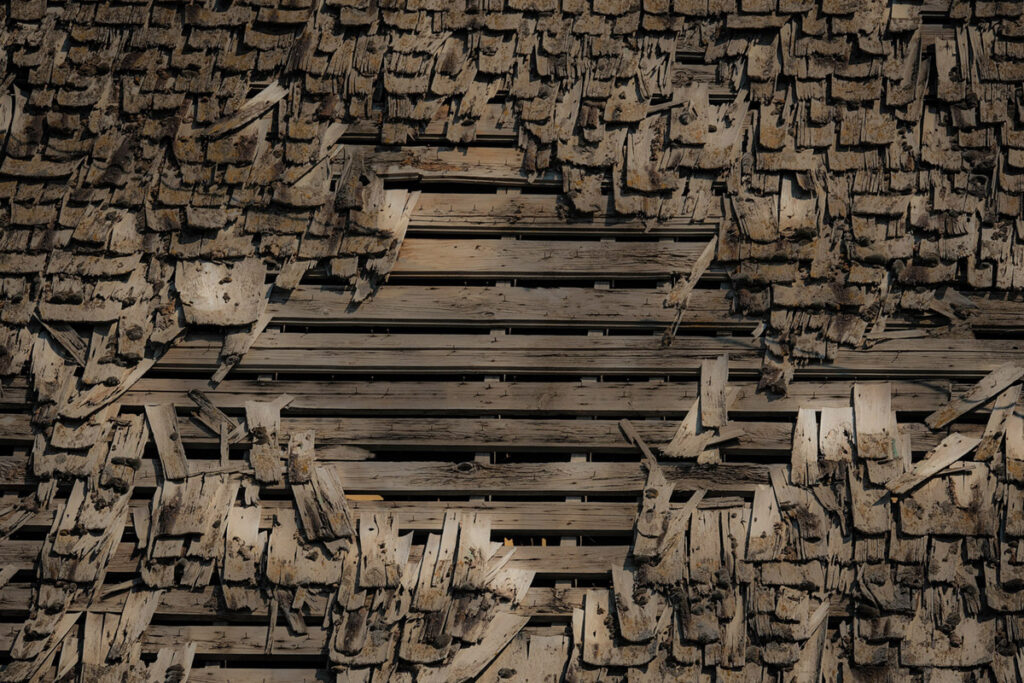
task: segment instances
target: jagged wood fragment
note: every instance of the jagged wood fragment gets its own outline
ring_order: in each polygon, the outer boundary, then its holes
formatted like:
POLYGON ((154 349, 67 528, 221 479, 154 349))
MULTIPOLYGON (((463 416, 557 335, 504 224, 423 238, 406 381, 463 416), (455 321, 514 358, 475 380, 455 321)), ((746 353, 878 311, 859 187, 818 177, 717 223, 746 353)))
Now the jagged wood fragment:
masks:
POLYGON ((1024 483, 1024 402, 1019 400, 1007 416, 1005 424, 1005 451, 1004 474, 1007 480, 1016 483, 1024 483))
POLYGON ((86 357, 88 349, 86 343, 70 324, 62 322, 48 322, 43 320, 36 313, 35 318, 46 330, 51 338, 66 351, 79 367, 86 366, 86 357))
POLYGON ((583 662, 595 666, 621 666, 632 667, 641 666, 653 660, 659 647, 659 637, 671 623, 673 610, 668 606, 662 611, 655 628, 656 636, 644 644, 616 644, 609 628, 610 616, 613 612, 612 605, 612 594, 606 591, 589 590, 586 595, 584 605, 583 662))
POLYGON ((421 669, 417 681, 424 683, 461 683, 471 680, 479 674, 523 628, 530 618, 500 611, 489 625, 483 639, 478 643, 460 648, 455 654, 451 662, 444 667, 421 669))
POLYGON ((803 486, 812 485, 818 481, 820 475, 818 464, 818 433, 815 410, 807 408, 799 408, 794 432, 791 458, 790 479, 795 484, 803 486))
POLYGON ((225 335, 221 350, 218 368, 211 377, 210 384, 216 387, 241 360, 272 320, 272 316, 266 309, 270 293, 261 303, 261 311, 258 318, 249 328, 239 331, 232 331, 225 335))
POLYGON ((276 80, 244 103, 232 114, 214 122, 205 128, 195 132, 201 137, 216 138, 244 126, 264 113, 287 95, 288 89, 276 80))
POLYGON ((831 462, 852 462, 854 431, 852 407, 822 407, 820 416, 819 445, 823 461, 831 462))
POLYGON ((991 460, 998 452, 1002 444, 1008 418, 1013 412, 1021 395, 1021 384, 1014 384, 1003 391, 996 399, 976 453, 976 459, 983 461, 991 460))
POLYGON ((291 290, 296 288, 307 271, 314 265, 314 261, 308 260, 290 260, 282 266, 275 279, 274 284, 276 288, 287 290, 291 290))
POLYGON ((871 460, 889 460, 894 457, 895 417, 891 407, 891 385, 887 383, 878 383, 870 384, 856 383, 853 390, 854 414, 857 454, 859 458, 871 460))
POLYGON ((413 608, 422 611, 437 611, 442 609, 447 596, 454 568, 454 558, 456 552, 459 526, 457 512, 446 510, 443 522, 441 536, 431 534, 427 540, 416 591, 413 600, 413 608))
POLYGON ((708 267, 713 259, 717 245, 718 237, 713 237, 701 252, 694 264, 687 278, 678 280, 667 296, 664 303, 665 307, 684 306, 686 299, 708 267))
POLYGON ((726 399, 726 385, 728 377, 728 354, 723 354, 713 361, 709 360, 702 361, 700 385, 700 418, 702 427, 706 429, 719 428, 724 427, 728 419, 726 399))
POLYGON ((980 443, 980 439, 972 437, 966 437, 956 432, 947 437, 909 471, 887 483, 886 488, 894 494, 899 495, 904 494, 966 455, 980 443))
POLYGON ((282 454, 279 442, 280 420, 280 410, 293 398, 286 395, 277 400, 268 402, 260 401, 247 401, 245 405, 247 428, 252 440, 249 456, 250 462, 255 472, 256 480, 261 483, 274 484, 281 482, 283 473, 281 464, 282 454))
POLYGON ((177 418, 173 404, 146 404, 145 409, 148 424, 156 446, 164 478, 171 480, 184 480, 188 475, 188 465, 187 460, 177 424, 177 418))
MULTIPOLYGON (((705 429, 702 425, 702 399, 698 396, 691 405, 689 410, 677 429, 671 441, 659 449, 662 455, 669 458, 697 458, 700 464, 713 464, 717 461, 717 451, 712 451, 716 456, 710 463, 700 459, 710 446, 737 438, 743 434, 743 427, 738 424, 727 424, 719 429, 705 429)), ((734 388, 728 390, 725 402, 726 407, 731 406, 739 394, 739 390, 734 388)))
POLYGON ((216 434, 220 435, 223 427, 228 429, 228 443, 238 443, 245 437, 244 427, 226 414, 210 401, 207 395, 199 389, 191 389, 188 393, 189 398, 197 405, 198 409, 193 415, 216 434))
POLYGON ((266 266, 262 259, 250 258, 238 262, 221 264, 208 261, 178 261, 175 270, 175 285, 180 295, 186 322, 198 325, 234 326, 254 324, 259 317, 267 289, 265 285, 266 266))
POLYGON ((487 581, 488 564, 495 551, 491 544, 491 521, 486 515, 474 513, 461 515, 459 538, 453 572, 452 585, 453 589, 479 591, 484 589, 487 581))
POLYGON ((626 568, 612 567, 612 576, 616 613, 620 635, 626 640, 635 643, 646 643, 655 636, 659 616, 662 610, 663 602, 657 593, 644 590, 642 603, 637 603, 636 596, 635 572, 626 568))
POLYGON ((149 625, 158 606, 164 591, 143 589, 132 591, 128 596, 123 607, 110 648, 106 655, 106 659, 110 661, 117 661, 122 659, 132 645, 137 642, 149 625))
POLYGON ((676 334, 684 313, 689 296, 713 260, 717 246, 718 240, 717 236, 712 238, 698 257, 686 278, 678 280, 667 296, 663 306, 677 308, 676 316, 669 328, 665 332, 662 339, 662 344, 666 346, 670 345, 676 334))
POLYGON ((1007 363, 994 370, 961 396, 953 400, 948 404, 925 418, 926 424, 933 429, 939 429, 964 414, 979 407, 1012 384, 1020 380, 1024 373, 1024 368, 1013 363, 1007 363))
POLYGON ((660 540, 665 531, 673 488, 672 484, 667 481, 660 467, 655 463, 647 465, 648 473, 642 496, 640 509, 637 515, 632 553, 639 560, 651 559, 657 556, 660 540))
POLYGON ((347 503, 338 469, 330 467, 315 467, 308 482, 290 485, 292 490, 307 539, 311 540, 332 541, 353 536, 355 527, 354 518, 347 503))
POLYGON ((620 428, 629 442, 640 450, 647 466, 653 465, 657 465, 657 460, 650 448, 644 440, 635 429, 630 420, 623 418, 619 423, 620 428))
POLYGON ((0 681, 12 683, 29 680, 38 680, 37 675, 51 659, 56 650, 81 616, 82 612, 67 612, 57 619, 52 630, 45 640, 36 656, 30 659, 15 659, 6 666, 0 673, 0 681))

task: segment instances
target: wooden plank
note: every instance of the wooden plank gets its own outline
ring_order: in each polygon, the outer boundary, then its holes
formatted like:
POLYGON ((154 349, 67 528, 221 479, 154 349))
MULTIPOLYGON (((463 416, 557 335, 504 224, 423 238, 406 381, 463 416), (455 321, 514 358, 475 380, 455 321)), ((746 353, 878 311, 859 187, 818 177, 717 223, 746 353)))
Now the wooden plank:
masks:
MULTIPOLYGON (((634 460, 629 462, 508 463, 486 465, 476 463, 441 461, 404 461, 399 469, 392 461, 355 461, 323 464, 339 470, 341 483, 347 493, 373 493, 383 495, 420 494, 428 488, 438 495, 471 495, 485 493, 501 495, 563 495, 598 494, 634 495, 642 489, 646 476, 640 464, 634 460)), ((724 463, 714 468, 675 463, 662 466, 667 479, 674 483, 676 490, 693 490, 705 488, 712 492, 741 494, 752 491, 755 485, 769 481, 766 465, 741 463, 724 463)), ((29 475, 27 453, 0 458, 0 486, 22 486, 34 483, 34 478, 29 475)), ((151 489, 156 483, 154 461, 146 458, 140 465, 135 482, 136 491, 151 489)), ((190 463, 193 474, 221 470, 219 459, 198 460, 193 458, 190 463)), ((284 491, 283 487, 266 486, 264 491, 284 491)), ((238 462, 240 470, 248 467, 245 463, 238 462)))
MULTIPOLYGON (((676 310, 663 307, 664 291, 648 289, 599 289, 574 287, 540 288, 483 286, 409 286, 395 283, 380 289, 372 299, 356 304, 353 291, 329 287, 299 286, 286 300, 278 293, 267 307, 274 324, 326 325, 349 324, 459 324, 492 327, 497 324, 525 325, 662 327, 675 319, 676 310)), ((714 326, 718 329, 751 330, 757 321, 732 314, 726 290, 714 289, 695 292, 681 318, 681 328, 714 326)))
MULTIPOLYGON (((357 500, 348 499, 355 518, 363 514, 391 513, 397 517, 399 528, 404 531, 423 531, 440 532, 446 511, 483 515, 490 519, 494 532, 520 534, 605 536, 632 532, 638 506, 632 502, 551 502, 541 506, 529 501, 471 501, 449 500, 441 501, 357 500)), ((293 507, 291 500, 261 500, 259 529, 267 530, 272 527, 274 515, 293 507)), ((148 527, 149 500, 136 500, 131 503, 132 518, 126 525, 126 529, 134 529, 141 539, 148 527), (136 513, 145 513, 136 521, 136 513), (140 534, 139 524, 145 525, 140 534)), ((699 506, 702 510, 744 505, 744 499, 736 496, 703 497, 699 506)), ((27 531, 44 532, 50 529, 54 518, 54 511, 42 511, 31 517, 23 528, 27 531)), ((682 509, 688 504, 672 503, 672 509, 682 509)), ((63 502, 59 497, 54 502, 63 502)))
POLYGON ((916 463, 911 470, 887 482, 886 487, 893 493, 899 495, 906 493, 943 469, 954 463, 969 452, 980 443, 980 439, 967 437, 958 433, 953 433, 947 437, 931 452, 922 460, 916 463))
MULTIPOLYGON (((684 416, 698 393, 696 381, 610 381, 587 383, 568 381, 381 381, 321 380, 261 382, 247 378, 223 382, 216 390, 206 391, 207 399, 224 411, 240 411, 248 400, 264 400, 283 392, 295 397, 289 409, 302 414, 436 415, 485 414, 498 413, 504 416, 529 415, 541 411, 560 415, 615 416, 662 416, 676 418, 684 416)), ((794 416, 804 406, 848 408, 853 382, 838 380, 830 382, 792 382, 786 396, 766 401, 754 382, 730 382, 729 386, 738 393, 729 410, 736 419, 755 415, 794 416)), ((940 381, 919 380, 893 383, 892 408, 898 413, 926 413, 947 399, 949 393, 965 392, 969 385, 940 381)), ((121 399, 121 405, 134 407, 149 403, 184 403, 193 389, 204 390, 206 380, 145 378, 121 399)), ((22 384, 4 388, 8 406, 20 406, 27 397, 22 384)))
POLYGON ((188 476, 188 463, 182 442, 175 410, 173 404, 161 404, 159 405, 146 405, 145 410, 147 419, 160 460, 163 476, 171 480, 182 480, 188 476))
POLYGON ((215 138, 243 126, 261 115, 278 102, 288 93, 288 89, 275 81, 245 102, 232 114, 216 121, 196 132, 202 137, 209 138, 215 138))
MULTIPOLYGON (((216 588, 207 587, 197 591, 177 589, 165 591, 155 614, 159 618, 169 617, 194 619, 201 623, 211 621, 225 621, 236 624, 249 623, 265 623, 268 613, 267 603, 255 604, 251 612, 225 608, 216 588)), ((543 617, 568 617, 574 607, 582 607, 585 589, 566 589, 558 591, 547 587, 531 587, 515 612, 523 615, 543 617)), ((9 584, 0 591, 0 613, 9 618, 23 617, 29 613, 32 596, 32 585, 27 583, 9 584)), ((97 600, 87 604, 83 599, 72 604, 73 609, 87 609, 96 613, 119 614, 123 609, 128 591, 112 590, 113 586, 107 585, 97 600)), ((326 610, 329 599, 322 595, 309 595, 305 610, 311 617, 321 618, 326 610)))
MULTIPOLYGON (((744 337, 677 337, 671 347, 662 348, 659 336, 493 335, 362 334, 350 333, 322 334, 265 333, 237 368, 246 372, 361 373, 481 373, 552 374, 556 373, 611 374, 696 374, 702 360, 729 353, 731 373, 749 378, 759 376, 761 361, 760 341, 744 337)), ((1006 362, 1024 363, 1024 350, 996 339, 924 338, 882 341, 868 349, 840 349, 834 362, 814 364, 796 370, 797 382, 817 378, 837 379, 854 377, 976 379, 1006 362)), ((157 370, 203 372, 215 366, 219 345, 199 339, 170 350, 157 366, 157 370)))
MULTIPOLYGON (((569 546, 551 545, 547 546, 517 546, 507 566, 511 568, 532 571, 545 576, 570 576, 605 577, 609 575, 611 566, 620 566, 625 562, 630 545, 609 545, 569 546)), ((5 566, 13 566, 25 571, 34 566, 43 542, 38 540, 8 540, 0 542, 0 558, 5 566)), ((139 559, 135 542, 123 542, 116 546, 108 568, 109 574, 130 574, 138 571, 139 559)), ((409 558, 409 562, 417 562, 422 555, 423 545, 415 545, 409 558)), ((263 637, 267 633, 264 626, 263 637)))
MULTIPOLYGON (((490 235, 494 233, 509 234, 580 235, 603 237, 619 235, 685 236, 694 239, 706 239, 716 235, 719 228, 716 222, 695 222, 685 217, 674 217, 652 223, 614 213, 611 209, 586 216, 565 215, 565 202, 560 196, 551 194, 473 193, 423 192, 410 220, 410 234, 435 232, 447 233, 460 232, 490 235)), ((716 202, 712 206, 708 218, 713 220, 721 217, 720 205, 716 202)))
POLYGON ((1024 374, 1024 365, 1010 362, 996 368, 968 391, 955 399, 926 418, 926 423, 934 429, 938 429, 948 424, 959 417, 986 402, 1020 379, 1024 374))
MULTIPOLYGON (((424 325, 455 324, 490 328, 496 324, 534 326, 538 325, 651 328, 660 331, 675 320, 677 310, 664 307, 665 291, 658 289, 616 289, 599 290, 589 287, 430 286, 393 283, 383 288, 371 299, 357 306, 353 291, 333 286, 301 285, 289 293, 275 292, 268 308, 272 324, 297 324, 308 326, 351 324, 424 325)), ((730 291, 723 289, 694 289, 680 318, 680 330, 703 329, 750 331, 760 322, 760 318, 735 315, 731 312, 730 291)), ((1023 315, 1012 323, 1008 321, 1004 330, 1022 330, 1023 315)), ((898 321, 892 318, 888 329, 899 329, 898 321)), ((917 328, 927 322, 911 321, 917 328)))
POLYGON ((728 420, 728 407, 726 399, 726 385, 728 378, 728 355, 723 354, 713 361, 707 360, 703 361, 701 370, 700 417, 701 425, 706 428, 722 428, 728 420))
MULTIPOLYGON (((287 444, 287 434, 309 430, 316 430, 320 460, 353 460, 368 457, 360 452, 357 457, 344 446, 354 446, 375 452, 449 449, 453 451, 568 452, 630 453, 635 451, 621 434, 616 420, 535 419, 408 417, 367 418, 355 417, 339 420, 328 417, 287 416, 282 418, 275 445, 287 444)), ((790 454, 793 424, 788 421, 748 421, 732 421, 735 432, 729 434, 731 440, 715 446, 728 454, 757 457, 790 454)), ((29 444, 33 439, 29 415, 0 415, 0 442, 29 444)), ((632 423, 640 437, 649 444, 665 444, 673 438, 677 426, 672 420, 644 420, 632 423)), ((219 447, 220 438, 192 421, 182 421, 179 428, 182 442, 190 447, 219 447)), ((921 423, 908 422, 901 425, 913 438, 915 447, 922 451, 938 443, 940 437, 921 423)), ((964 432, 981 434, 982 425, 964 425, 964 432)), ((274 464, 280 464, 283 454, 274 452, 274 464)), ((247 439, 238 445, 245 446, 252 442, 247 439)))
POLYGON ((874 460, 889 460, 895 457, 895 417, 891 408, 891 387, 887 382, 877 384, 855 384, 853 392, 854 416, 857 452, 859 458, 874 460))
POLYGON ((647 242, 522 240, 508 239, 410 239, 403 242, 397 262, 390 273, 392 279, 400 276, 463 277, 543 277, 552 279, 591 277, 655 277, 689 272, 707 245, 697 242, 676 242, 654 241, 647 242))

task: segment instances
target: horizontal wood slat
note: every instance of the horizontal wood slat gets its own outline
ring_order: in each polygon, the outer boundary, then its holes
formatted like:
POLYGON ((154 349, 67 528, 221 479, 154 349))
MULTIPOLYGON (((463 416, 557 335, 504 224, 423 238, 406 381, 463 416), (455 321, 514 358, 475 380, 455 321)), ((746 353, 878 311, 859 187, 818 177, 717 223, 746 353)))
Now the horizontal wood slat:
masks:
MULTIPOLYGON (((491 326, 498 324, 527 326, 531 325, 663 328, 675 318, 675 308, 665 308, 666 289, 597 289, 590 287, 545 287, 406 285, 396 282, 380 289, 374 297, 357 305, 352 301, 353 291, 331 286, 303 285, 289 294, 276 294, 269 307, 274 322, 312 326, 348 324, 378 324, 401 325, 448 324, 491 326)), ((696 289, 688 300, 681 319, 681 330, 702 328, 723 331, 752 330, 761 320, 757 317, 734 315, 731 311, 731 291, 718 289, 696 289)), ((974 329, 1016 333, 1024 332, 1024 302, 1005 296, 974 294, 970 297, 976 306, 970 320, 974 329)), ((890 330, 908 326, 928 327, 927 321, 901 321, 894 318, 890 330)), ((674 270, 672 264, 662 274, 688 271, 685 266, 674 270)), ((490 240, 499 243, 529 243, 523 240, 490 240)), ((594 276, 601 275, 591 266, 580 266, 594 276)), ((672 242, 668 244, 691 248, 692 243, 672 242)), ((580 278, 570 267, 563 275, 580 278)), ((515 273, 501 273, 501 277, 513 277, 515 273)), ((485 275, 496 276, 500 273, 483 271, 485 275)))
MULTIPOLYGON (((286 415, 281 418, 280 441, 287 444, 288 434, 314 429, 320 459, 332 459, 329 446, 358 446, 374 451, 446 450, 459 451, 633 453, 638 451, 621 435, 618 420, 461 418, 373 418, 291 417, 286 415)), ((738 439, 721 443, 723 453, 757 459, 771 454, 784 455, 792 450, 792 422, 754 421, 732 421, 731 426, 739 431, 738 439)), ((0 415, 0 443, 29 444, 33 438, 29 415, 0 415)), ((632 423, 638 432, 650 445, 665 444, 671 440, 679 424, 677 420, 645 420, 632 423)), ((178 425, 182 441, 187 446, 217 446, 220 437, 193 420, 179 418, 178 425)), ((903 423, 902 427, 909 433, 915 450, 926 450, 936 445, 941 438, 922 423, 903 423)))
MULTIPOLYGON (((471 373, 625 375, 666 374, 692 375, 699 371, 701 361, 728 352, 731 377, 752 377, 761 370, 761 340, 743 336, 677 338, 669 348, 662 347, 660 336, 504 335, 473 334, 457 335, 402 334, 309 334, 268 332, 261 336, 236 369, 243 372, 408 374, 471 373)), ((977 379, 1005 362, 1024 362, 1024 342, 965 338, 924 338, 883 341, 865 349, 840 349, 834 363, 812 364, 797 369, 796 380, 866 377, 877 378, 922 378, 977 379)), ((213 372, 220 344, 198 339, 171 349, 154 367, 158 370, 213 372)))
MULTIPOLYGON (((213 621, 228 621, 232 623, 266 623, 268 612, 267 607, 258 607, 251 612, 228 610, 224 608, 219 587, 211 586, 199 591, 171 590, 164 593, 155 614, 157 620, 186 618, 200 622, 213 621)), ((600 588, 593 589, 571 588, 556 590, 551 588, 534 586, 530 590, 515 612, 532 616, 548 618, 564 618, 570 616, 574 608, 582 607, 585 591, 590 590, 605 591, 600 588)), ((0 613, 10 617, 28 615, 32 586, 25 583, 11 583, 0 590, 0 613)), ((99 598, 89 606, 91 612, 121 613, 128 591, 123 590, 106 595, 101 589, 99 598)), ((311 623, 321 619, 326 609, 326 601, 321 595, 310 595, 303 613, 311 623)), ((72 610, 85 608, 85 603, 72 603, 72 610)))
POLYGON ((490 239, 408 239, 403 242, 397 263, 391 272, 392 276, 417 275, 572 278, 585 277, 649 277, 688 273, 707 244, 703 242, 641 242, 490 239))
MULTIPOLYGON (((512 567, 534 571, 545 576, 571 576, 600 577, 608 574, 613 566, 623 566, 630 546, 624 545, 556 546, 515 546, 515 552, 509 562, 512 567)), ((8 540, 0 541, 0 562, 6 567, 13 567, 19 570, 29 570, 34 567, 42 546, 43 540, 8 540)), ((107 570, 112 574, 137 573, 140 559, 135 542, 121 542, 116 548, 107 570)), ((422 553, 423 545, 414 546, 409 561, 417 561, 422 553)))
MULTIPOLYGON (((621 289, 601 290, 579 287, 416 286, 394 283, 380 289, 372 298, 355 306, 352 291, 331 287, 317 288, 305 286, 293 291, 287 299, 277 294, 268 307, 275 323, 315 326, 346 324, 373 325, 466 325, 477 326, 514 325, 665 327, 675 319, 675 309, 664 307, 666 291, 650 289, 621 289)), ((691 298, 681 322, 684 327, 714 327, 718 329, 751 330, 757 320, 731 315, 726 290, 703 290, 691 298)))
POLYGON ((705 222, 695 222, 685 217, 671 218, 655 222, 648 222, 619 215, 610 210, 583 217, 568 214, 564 199, 555 194, 501 194, 425 192, 420 196, 412 214, 409 228, 411 232, 462 232, 492 235, 496 233, 528 233, 548 235, 585 235, 591 238, 595 236, 648 234, 662 236, 686 236, 690 238, 709 238, 718 232, 717 219, 721 219, 721 208, 719 202, 712 202, 705 222))
MULTIPOLYGON (((355 517, 369 514, 386 512, 397 516, 399 528, 403 531, 441 531, 446 511, 483 514, 490 520, 494 533, 539 535, 552 534, 575 534, 596 535, 625 534, 632 531, 638 506, 636 502, 609 502, 599 501, 577 502, 548 501, 541 504, 529 501, 504 501, 350 500, 349 504, 355 517)), ((261 529, 271 529, 274 515, 294 507, 294 502, 290 499, 266 499, 261 501, 261 529)), ((698 506, 702 509, 712 509, 744 504, 744 499, 737 496, 706 496, 698 506)), ((46 532, 52 524, 55 514, 52 510, 39 513, 21 529, 30 532, 46 532)), ((134 508, 150 509, 149 499, 136 499, 129 504, 134 508)), ((133 518, 127 518, 126 529, 133 529, 133 518)), ((681 507, 683 503, 672 503, 673 507, 681 507)))
MULTIPOLYGON (((509 495, 532 496, 598 494, 636 496, 642 489, 647 476, 639 461, 615 462, 562 462, 485 464, 472 462, 434 461, 371 461, 329 462, 328 467, 337 468, 341 483, 348 493, 390 495, 422 495, 425 491, 433 495, 509 495)), ((702 488, 721 493, 747 493, 768 480, 768 467, 762 464, 726 463, 718 466, 666 463, 664 467, 666 477, 675 483, 676 490, 683 491, 702 488)), ((23 450, 0 459, 0 486, 15 487, 30 485, 35 481, 28 468, 28 456, 23 450)), ((157 481, 155 460, 148 458, 142 461, 135 479, 135 488, 141 492, 154 487, 157 481)), ((221 470, 219 460, 192 459, 188 462, 191 474, 221 470)), ((232 467, 247 468, 247 463, 234 459, 232 467)), ((266 486, 266 491, 285 491, 284 487, 266 486)))

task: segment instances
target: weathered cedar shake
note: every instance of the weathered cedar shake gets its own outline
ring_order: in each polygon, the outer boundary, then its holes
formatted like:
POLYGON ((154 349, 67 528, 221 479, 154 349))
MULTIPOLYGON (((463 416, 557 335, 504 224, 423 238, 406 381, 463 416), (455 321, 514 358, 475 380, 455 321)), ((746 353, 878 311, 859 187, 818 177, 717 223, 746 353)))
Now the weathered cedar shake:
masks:
POLYGON ((245 0, 194 5, 34 0, 12 3, 4 15, 0 118, 0 429, 7 451, 0 464, 0 598, 5 680, 234 680, 248 678, 371 680, 808 680, 821 669, 844 677, 1019 679, 1024 570, 1021 308, 1024 135, 1017 104, 1022 9, 1014 3, 805 1, 374 3, 245 0), (282 419, 278 396, 296 396, 282 419))

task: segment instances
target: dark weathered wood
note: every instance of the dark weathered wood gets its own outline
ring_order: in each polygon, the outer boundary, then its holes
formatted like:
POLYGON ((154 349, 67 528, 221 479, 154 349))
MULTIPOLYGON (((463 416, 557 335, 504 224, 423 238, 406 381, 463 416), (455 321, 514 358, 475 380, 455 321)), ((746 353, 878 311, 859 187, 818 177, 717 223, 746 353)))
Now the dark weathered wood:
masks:
MULTIPOLYGON (((327 287, 302 286, 293 291, 286 301, 276 295, 268 307, 274 323, 297 324, 312 326, 347 324, 431 324, 447 323, 474 326, 515 325, 604 326, 659 327, 673 321, 676 311, 663 306, 665 292, 651 289, 621 289, 599 290, 576 287, 542 288, 475 286, 412 286, 395 283, 380 290, 372 299, 358 303, 353 292, 327 287)), ((681 320, 682 329, 697 326, 749 330, 756 324, 754 320, 732 315, 725 289, 700 290, 700 295, 693 295, 681 320)), ((587 273, 595 275, 592 267, 587 273)))
MULTIPOLYGON (((545 374, 564 373, 636 375, 696 374, 702 360, 729 353, 731 374, 750 378, 761 369, 760 341, 744 337, 678 337, 669 348, 662 348, 659 336, 489 335, 358 334, 354 333, 321 334, 265 333, 237 368, 238 372, 379 373, 488 373, 545 374)), ((865 349, 841 349, 833 363, 812 363, 797 370, 797 381, 819 378, 941 378, 949 380, 977 379, 1006 362, 1024 362, 1024 350, 995 339, 926 338, 889 340, 865 349)), ((219 347, 207 341, 196 340, 170 350, 157 366, 158 370, 204 371, 214 366, 219 347)))
MULTIPOLYGON (((621 565, 625 560, 629 549, 629 545, 572 546, 551 545, 547 546, 517 546, 515 553, 509 561, 510 567, 532 571, 548 576, 571 576, 602 577, 608 575, 613 564, 621 565)), ((42 541, 7 540, 0 543, 0 559, 5 565, 27 570, 32 568, 42 546, 42 541)), ((137 573, 139 560, 135 542, 122 542, 116 548, 107 569, 109 574, 137 573)), ((422 554, 423 546, 414 546, 410 561, 417 561, 422 554)))
MULTIPOLYGON (((635 460, 631 462, 589 462, 484 464, 472 462, 418 461, 402 462, 400 469, 390 461, 350 461, 326 464, 340 469, 342 485, 348 493, 401 494, 420 494, 425 489, 434 489, 440 495, 503 494, 534 495, 576 495, 580 493, 614 493, 624 495, 636 495, 642 488, 646 474, 635 460)), ((675 484, 676 491, 702 488, 721 493, 746 493, 768 478, 766 466, 757 464, 726 463, 715 467, 673 464, 664 466, 666 477, 675 484)), ((0 486, 24 486, 35 481, 28 473, 28 456, 23 452, 2 459, 0 466, 0 486)), ((136 490, 146 490, 156 484, 154 460, 142 460, 135 482, 136 490)), ((191 472, 220 471, 219 459, 190 459, 191 472)), ((239 471, 248 469, 247 463, 233 461, 239 471)), ((266 490, 284 490, 266 486, 266 490)))
MULTIPOLYGON (((288 409, 296 414, 395 415, 535 415, 540 411, 559 415, 683 417, 697 394, 697 383, 691 372, 673 373, 673 380, 580 382, 568 381, 446 381, 444 377, 433 381, 374 380, 366 381, 309 379, 266 382, 242 378, 223 382, 214 390, 208 390, 206 380, 181 378, 143 378, 121 400, 121 405, 135 407, 150 403, 188 404, 188 392, 199 388, 217 408, 239 414, 247 400, 267 400, 285 392, 295 397, 288 409)), ((794 416, 802 406, 829 407, 849 407, 853 382, 839 379, 832 381, 793 381, 786 396, 767 397, 758 391, 754 382, 730 382, 729 387, 738 391, 729 411, 739 418, 757 415, 794 416)), ((971 385, 940 380, 892 381, 892 408, 899 413, 928 413, 952 396, 965 392, 971 385)), ((5 387, 0 406, 7 409, 23 407, 28 395, 24 379, 16 378, 5 387)))
MULTIPOLYGON (((599 536, 619 535, 632 531, 638 504, 631 502, 550 502, 540 505, 532 501, 507 502, 501 501, 348 500, 356 519, 360 514, 386 512, 397 515, 399 528, 403 530, 440 532, 446 511, 483 514, 490 520, 494 531, 504 533, 544 535, 578 535, 599 536)), ((271 529, 274 515, 294 506, 290 500, 261 500, 259 529, 271 529)), ((707 509, 742 506, 745 499, 737 496, 720 496, 701 499, 700 508, 707 509)), ((53 522, 54 512, 38 512, 21 528, 35 533, 48 531, 53 522)), ((134 519, 129 519, 126 528, 139 530, 134 522, 135 513, 148 513, 149 501, 136 499, 131 505, 134 519)), ((673 508, 683 507, 683 503, 672 503, 673 508)), ((144 514, 140 519, 149 520, 144 514)))
MULTIPOLYGON (((277 445, 287 444, 287 434, 312 429, 317 432, 318 457, 323 460, 352 460, 352 454, 342 449, 335 453, 328 447, 355 446, 377 452, 449 449, 459 451, 513 451, 630 453, 635 451, 621 433, 616 420, 461 418, 388 417, 382 418, 353 417, 339 420, 328 417, 286 417, 281 417, 281 429, 277 437, 277 445)), ((758 459, 790 453, 794 424, 789 421, 737 421, 731 423, 730 440, 717 446, 727 453, 758 459)), ((4 415, 0 417, 0 443, 31 443, 33 437, 28 416, 4 415)), ((677 424, 670 420, 644 420, 631 423, 649 445, 665 444, 673 438, 677 424)), ((181 441, 190 446, 202 445, 212 449, 219 445, 219 438, 195 422, 180 420, 181 441)), ((907 422, 902 425, 912 436, 915 448, 926 451, 941 438, 919 422, 907 422)), ((963 432, 980 434, 982 425, 964 425, 963 432)), ((241 444, 248 445, 252 441, 247 438, 241 444)))
MULTIPOLYGON (((684 216, 651 223, 605 211, 589 216, 565 215, 565 201, 555 195, 493 194, 426 192, 421 195, 411 218, 410 230, 420 234, 435 231, 444 233, 461 232, 480 234, 509 233, 602 236, 647 234, 661 236, 682 236, 705 239, 717 234, 718 226, 711 222, 695 222, 684 216)), ((720 217, 720 206, 714 202, 708 219, 720 217)))
POLYGON ((397 263, 390 273, 393 277, 405 275, 435 276, 516 277, 576 278, 585 277, 649 277, 688 273, 707 246, 700 242, 663 242, 565 241, 492 239, 486 240, 462 239, 407 239, 403 243, 397 263))

